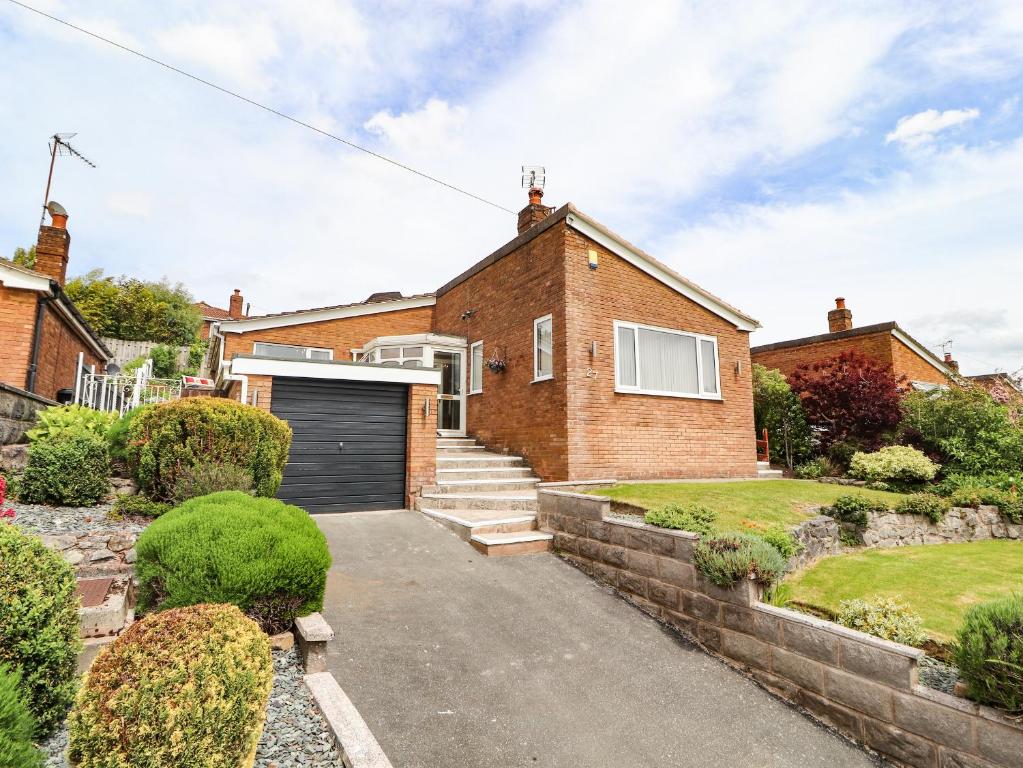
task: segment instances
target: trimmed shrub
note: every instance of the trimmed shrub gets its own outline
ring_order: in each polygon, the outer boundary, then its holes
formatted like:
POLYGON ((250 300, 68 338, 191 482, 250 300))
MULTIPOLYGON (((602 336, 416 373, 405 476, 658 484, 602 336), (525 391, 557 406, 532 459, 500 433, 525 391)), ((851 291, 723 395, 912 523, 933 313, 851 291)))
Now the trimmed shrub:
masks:
POLYGON ((915 493, 899 501, 895 508, 896 513, 925 516, 934 523, 940 523, 951 506, 947 500, 933 493, 915 493))
POLYGON ((141 406, 127 412, 112 423, 106 434, 111 458, 120 462, 127 462, 129 458, 128 443, 130 436, 130 429, 133 422, 138 416, 152 406, 141 406))
POLYGON ((763 522, 746 519, 740 524, 751 533, 761 538, 772 546, 787 560, 802 552, 805 547, 801 542, 797 541, 791 533, 780 525, 771 525, 763 522))
POLYGON ((876 482, 889 482, 911 484, 929 481, 935 477, 939 467, 920 451, 909 446, 889 446, 872 453, 855 452, 850 462, 850 474, 859 479, 876 482))
POLYGON ((174 485, 173 494, 174 501, 178 503, 197 497, 221 491, 234 490, 248 493, 252 491, 253 483, 251 475, 245 468, 230 464, 200 464, 195 466, 182 468, 174 485))
POLYGON ((866 600, 858 599, 844 601, 840 603, 837 622, 842 625, 884 639, 908 645, 920 645, 927 638, 922 630, 922 619, 896 598, 876 596, 866 600))
POLYGON ((90 506, 96 504, 110 492, 109 471, 109 460, 106 441, 94 433, 69 431, 46 440, 39 440, 30 446, 28 460, 19 491, 19 498, 22 502, 76 506, 90 506))
POLYGON ((30 710, 36 718, 40 735, 48 733, 62 720, 75 695, 77 655, 80 649, 78 610, 79 606, 73 569, 59 554, 46 547, 39 538, 22 533, 16 526, 0 524, 0 662, 20 668, 30 710))
POLYGON ((822 477, 834 477, 843 475, 843 469, 828 457, 821 456, 801 464, 795 467, 794 472, 795 476, 800 479, 818 479, 822 477))
POLYGON ((162 501, 172 500, 176 483, 184 469, 211 463, 236 465, 243 468, 249 473, 256 495, 272 497, 280 486, 291 440, 291 430, 287 423, 258 408, 222 398, 194 397, 156 405, 140 413, 131 424, 127 450, 131 467, 143 491, 151 498, 162 501))
POLYGON ((969 696, 977 701, 1006 709, 1012 713, 1023 712, 1023 594, 1017 594, 1009 597, 975 606, 966 612, 953 647, 953 660, 959 670, 960 678, 967 684, 969 696))
POLYGON ((43 754, 33 745, 36 723, 29 710, 22 691, 20 672, 0 663, 0 768, 41 768, 43 764, 43 754))
POLYGON ((148 616, 135 623, 96 657, 69 717, 69 759, 76 768, 237 768, 253 755, 261 733, 273 677, 273 667, 268 637, 233 605, 198 605, 148 616))
POLYGON ((718 586, 727 588, 751 577, 762 583, 771 585, 784 575, 787 562, 777 550, 760 536, 742 533, 728 533, 700 541, 694 549, 694 564, 711 582, 718 586))
POLYGON ((849 523, 861 528, 868 524, 868 512, 888 512, 888 506, 883 501, 875 501, 861 494, 844 494, 836 499, 831 506, 822 510, 825 514, 845 523, 849 523))
POLYGON ((644 517, 646 523, 660 527, 685 531, 698 534, 703 536, 710 535, 714 530, 714 523, 718 516, 716 512, 695 504, 670 503, 647 512, 644 517))
POLYGON ((305 510, 270 499, 254 498, 240 492, 227 491, 190 500, 157 519, 142 533, 137 542, 136 574, 140 584, 139 606, 145 609, 161 610, 213 601, 237 605, 265 628, 272 628, 271 623, 285 621, 288 627, 295 617, 321 610, 327 571, 332 561, 323 534, 305 510), (282 618, 282 606, 293 606, 282 618))
POLYGON ((109 514, 115 518, 121 518, 135 516, 156 518, 166 513, 173 507, 170 503, 152 501, 141 494, 125 495, 117 496, 113 508, 109 514))
POLYGON ((38 412, 36 426, 25 433, 30 442, 43 441, 68 433, 90 432, 102 438, 106 437, 109 429, 117 418, 115 413, 100 411, 77 404, 62 406, 52 406, 38 412))

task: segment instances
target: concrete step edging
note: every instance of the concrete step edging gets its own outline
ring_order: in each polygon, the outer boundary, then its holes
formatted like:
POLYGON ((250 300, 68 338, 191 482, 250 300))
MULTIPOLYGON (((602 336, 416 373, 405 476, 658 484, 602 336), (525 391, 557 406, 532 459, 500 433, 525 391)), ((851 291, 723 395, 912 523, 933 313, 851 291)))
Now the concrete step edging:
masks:
POLYGON ((393 768, 391 763, 354 705, 331 673, 325 671, 306 675, 303 679, 323 717, 327 722, 333 737, 341 752, 344 765, 350 768, 393 768))

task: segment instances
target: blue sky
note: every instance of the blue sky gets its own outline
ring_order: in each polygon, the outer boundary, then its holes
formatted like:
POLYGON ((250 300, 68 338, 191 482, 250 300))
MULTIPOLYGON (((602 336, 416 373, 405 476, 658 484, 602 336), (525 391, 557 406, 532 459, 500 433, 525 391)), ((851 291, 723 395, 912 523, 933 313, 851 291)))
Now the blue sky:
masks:
MULTIPOLYGON (((934 350, 947 338, 967 373, 1023 367, 1023 99, 1023 5, 1013 1, 983 3, 659 2, 489 2, 385 3, 309 0, 301 6, 268 0, 155 3, 39 0, 37 6, 518 210, 524 202, 518 166, 543 163, 548 169, 547 203, 573 202, 703 286, 761 320, 754 344, 822 332, 833 297, 844 294, 858 324, 895 320, 934 350)), ((46 137, 56 131, 78 131, 75 142, 99 167, 61 160, 52 195, 70 210, 72 273, 93 269, 180 280, 199 298, 220 305, 237 286, 257 313, 359 300, 376 290, 430 291, 513 236, 515 217, 471 201, 2 2, 0 6, 0 110, 5 140, 0 147, 0 255, 33 241, 46 173, 46 137)))

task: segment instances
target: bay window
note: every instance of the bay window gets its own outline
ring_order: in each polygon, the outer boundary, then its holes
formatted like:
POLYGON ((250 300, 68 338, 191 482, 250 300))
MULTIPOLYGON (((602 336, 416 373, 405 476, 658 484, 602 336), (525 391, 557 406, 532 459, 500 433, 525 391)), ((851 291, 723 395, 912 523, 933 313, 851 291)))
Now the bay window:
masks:
POLYGON ((614 384, 617 392, 713 399, 720 399, 719 367, 716 337, 619 321, 614 321, 616 379, 614 384))

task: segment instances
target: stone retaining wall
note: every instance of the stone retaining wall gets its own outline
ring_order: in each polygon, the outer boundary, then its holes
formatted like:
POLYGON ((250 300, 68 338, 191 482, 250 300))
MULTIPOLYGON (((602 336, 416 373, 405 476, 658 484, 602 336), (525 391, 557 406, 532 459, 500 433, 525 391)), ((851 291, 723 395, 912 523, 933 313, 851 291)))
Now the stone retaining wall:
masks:
POLYGON ((788 571, 803 568, 821 558, 838 554, 841 549, 841 529, 838 521, 825 515, 820 515, 802 523, 792 530, 792 535, 794 539, 803 545, 803 551, 789 560, 788 571))
POLYGON ((40 535, 45 545, 60 552, 66 560, 74 566, 78 576, 111 575, 132 572, 136 553, 134 548, 137 538, 136 534, 126 531, 114 532, 102 532, 55 534, 40 535))
POLYGON ((729 590, 712 585, 694 568, 692 554, 697 535, 609 517, 610 499, 559 490, 542 489, 539 494, 538 524, 554 535, 553 546, 559 554, 597 579, 607 583, 640 608, 690 636, 731 663, 749 671, 763 686, 809 711, 844 734, 861 741, 899 763, 920 768, 1019 768, 1023 751, 1023 728, 998 711, 918 685, 918 663, 924 655, 920 650, 892 643, 796 612, 762 604, 760 586, 746 581, 729 590))
POLYGON ((899 546, 948 543, 961 543, 979 540, 1003 538, 1018 539, 1023 538, 1023 524, 1011 524, 995 506, 982 506, 977 509, 967 508, 952 508, 938 524, 922 516, 893 513, 868 513, 869 521, 862 533, 862 540, 867 546, 887 548, 899 546))
POLYGON ((57 403, 12 386, 0 382, 0 445, 6 445, 16 443, 21 440, 25 432, 34 426, 37 412, 57 403))

